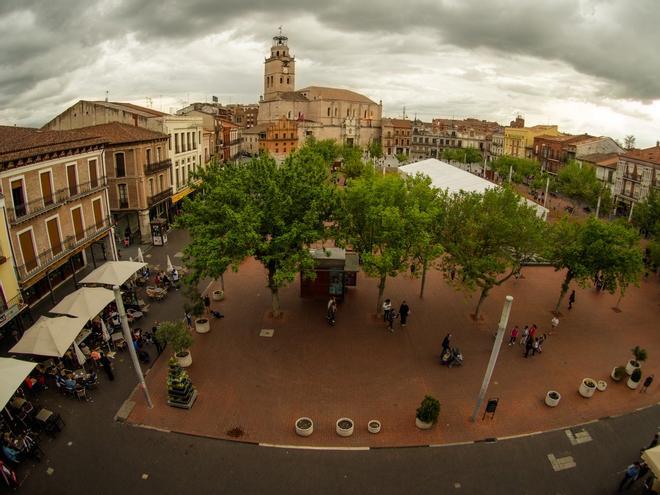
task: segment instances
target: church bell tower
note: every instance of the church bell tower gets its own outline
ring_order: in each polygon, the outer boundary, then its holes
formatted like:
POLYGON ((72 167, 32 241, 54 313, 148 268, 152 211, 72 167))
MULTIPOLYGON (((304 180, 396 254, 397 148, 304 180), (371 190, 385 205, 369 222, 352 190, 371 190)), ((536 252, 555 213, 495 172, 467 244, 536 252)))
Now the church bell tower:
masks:
POLYGON ((280 26, 279 34, 274 37, 270 55, 265 61, 264 78, 264 101, 275 100, 281 92, 295 91, 295 58, 289 54, 289 48, 287 44, 288 38, 282 34, 282 29, 280 26))

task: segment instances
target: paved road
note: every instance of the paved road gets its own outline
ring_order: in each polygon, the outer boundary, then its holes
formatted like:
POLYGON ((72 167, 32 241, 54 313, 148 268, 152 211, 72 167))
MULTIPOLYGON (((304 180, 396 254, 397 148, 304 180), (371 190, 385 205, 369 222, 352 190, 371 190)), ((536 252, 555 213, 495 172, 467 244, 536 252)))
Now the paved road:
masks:
MULTIPOLYGON (((41 403, 61 413, 67 423, 65 429, 55 440, 44 440, 45 459, 40 463, 21 466, 22 493, 53 495, 63 493, 127 494, 140 493, 249 494, 275 493, 366 494, 445 494, 599 494, 615 493, 623 468, 636 459, 640 447, 647 444, 660 424, 660 405, 619 418, 600 421, 583 427, 592 440, 573 446, 564 430, 498 442, 431 448, 385 449, 366 451, 329 451, 277 449, 149 430, 115 422, 112 418, 136 382, 125 353, 116 361, 117 379, 111 383, 103 381, 90 404, 63 398, 50 389, 40 397, 41 403), (549 453, 559 460, 571 456, 576 466, 556 472, 548 458, 549 453)), ((162 319, 181 317, 182 295, 173 292, 164 303, 155 303, 154 312, 162 319)), ((184 240, 174 235, 170 255, 177 251, 184 240)), ((165 252, 152 251, 154 261, 159 264, 165 252)), ((639 486, 627 493, 641 493, 639 486)), ((575 428, 572 433, 579 434, 582 428, 575 428)))

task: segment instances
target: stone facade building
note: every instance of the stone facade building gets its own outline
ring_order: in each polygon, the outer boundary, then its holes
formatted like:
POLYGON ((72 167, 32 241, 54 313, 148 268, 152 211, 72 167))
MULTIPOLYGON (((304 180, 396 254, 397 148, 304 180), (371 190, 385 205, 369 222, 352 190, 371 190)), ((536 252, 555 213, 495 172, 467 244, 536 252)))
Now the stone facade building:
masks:
POLYGON ((311 86, 299 90, 295 90, 295 57, 290 54, 287 37, 280 34, 274 37, 270 55, 265 61, 264 76, 264 93, 259 102, 258 124, 268 124, 276 122, 283 118, 293 121, 305 122, 304 138, 312 136, 319 140, 332 139, 339 143, 365 147, 372 142, 380 139, 381 129, 382 104, 378 104, 367 97, 346 89, 311 86))
POLYGON ((514 122, 515 126, 509 126, 504 129, 504 136, 503 155, 521 158, 533 159, 534 145, 534 139, 538 136, 544 135, 547 136, 560 136, 561 134, 556 125, 538 125, 530 127, 519 127, 520 124, 524 125, 524 120, 518 119, 514 122))
POLYGON ((413 124, 411 120, 394 118, 384 118, 381 120, 382 132, 382 146, 384 156, 390 156, 401 155, 410 156, 411 147, 411 141, 413 124))
POLYGON ((604 136, 598 137, 586 134, 573 136, 575 135, 562 134, 557 136, 542 135, 534 137, 533 151, 533 157, 541 163, 542 169, 547 171, 552 174, 556 174, 567 163, 572 160, 576 160, 589 155, 616 153, 622 153, 623 149, 612 139, 604 136))
POLYGON ((652 189, 660 194, 660 144, 656 144, 656 146, 641 150, 634 150, 626 152, 619 157, 615 179, 614 192, 616 196, 617 204, 621 211, 627 211, 637 202, 644 201, 652 189))
POLYGON ((114 238, 111 234, 111 222, 107 187, 104 148, 107 138, 91 137, 88 133, 79 131, 48 131, 26 128, 0 127, 0 185, 4 197, 12 252, 20 288, 26 303, 33 304, 50 293, 52 298, 52 288, 62 283, 87 264, 89 254, 94 262, 94 247, 98 245, 96 256, 106 257, 107 252, 115 253, 114 238))

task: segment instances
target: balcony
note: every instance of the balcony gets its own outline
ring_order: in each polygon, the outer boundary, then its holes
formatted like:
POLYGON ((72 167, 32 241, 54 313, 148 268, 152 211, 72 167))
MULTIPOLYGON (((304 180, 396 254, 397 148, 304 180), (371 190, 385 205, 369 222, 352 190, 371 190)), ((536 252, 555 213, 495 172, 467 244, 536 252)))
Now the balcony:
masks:
POLYGON ((151 175, 161 171, 166 170, 170 168, 172 163, 170 159, 166 159, 168 160, 163 160, 159 162, 146 164, 144 166, 144 171, 145 175, 151 175))
POLYGON ((105 218, 102 225, 98 226, 94 225, 83 231, 81 239, 76 239, 75 235, 66 237, 59 247, 59 251, 55 252, 51 249, 41 253, 30 263, 17 266, 17 270, 19 282, 23 282, 34 275, 46 269, 58 261, 63 259, 81 246, 98 236, 108 231, 110 227, 105 218))
POLYGON ((630 173, 627 172, 623 174, 623 178, 626 180, 637 182, 641 182, 641 174, 638 174, 630 173))
POLYGON ((168 198, 172 195, 172 188, 168 188, 159 193, 149 197, 148 200, 148 206, 151 207, 160 202, 168 198))
POLYGON ((0 298, 0 326, 11 320, 26 307, 26 305, 23 300, 22 296, 20 294, 5 302, 0 298))

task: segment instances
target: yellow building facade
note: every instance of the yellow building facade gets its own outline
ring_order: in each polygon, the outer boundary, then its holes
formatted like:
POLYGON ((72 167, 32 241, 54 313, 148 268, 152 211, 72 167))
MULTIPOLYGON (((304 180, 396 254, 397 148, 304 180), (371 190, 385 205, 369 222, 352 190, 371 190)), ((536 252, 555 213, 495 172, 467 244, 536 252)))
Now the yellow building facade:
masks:
POLYGON ((9 323, 26 307, 24 303, 20 292, 15 270, 14 261, 11 248, 6 216, 4 196, 0 195, 0 333, 4 333, 9 323))
POLYGON ((534 138, 542 135, 553 136, 559 136, 563 134, 559 131, 557 125, 538 125, 530 127, 505 127, 504 133, 503 155, 521 158, 533 158, 533 148, 534 138))

